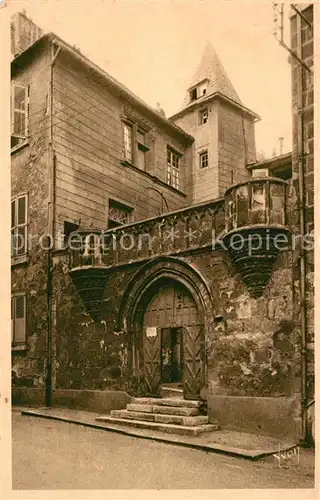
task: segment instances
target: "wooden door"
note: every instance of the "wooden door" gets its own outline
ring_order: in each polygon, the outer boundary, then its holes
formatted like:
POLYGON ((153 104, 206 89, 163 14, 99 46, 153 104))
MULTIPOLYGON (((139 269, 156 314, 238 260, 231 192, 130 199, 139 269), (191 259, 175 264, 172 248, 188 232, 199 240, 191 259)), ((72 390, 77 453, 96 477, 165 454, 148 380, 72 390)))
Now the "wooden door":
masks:
POLYGON ((161 329, 156 327, 145 327, 143 330, 143 340, 144 362, 144 375, 147 388, 147 395, 155 396, 160 395, 161 367, 161 360, 160 356, 161 346, 161 329))
POLYGON ((204 350, 202 330, 202 326, 200 325, 184 326, 183 348, 184 368, 183 386, 184 398, 187 399, 199 399, 201 389, 204 385, 204 350))
POLYGON ((168 383, 172 382, 172 328, 162 328, 161 331, 161 383, 168 383))

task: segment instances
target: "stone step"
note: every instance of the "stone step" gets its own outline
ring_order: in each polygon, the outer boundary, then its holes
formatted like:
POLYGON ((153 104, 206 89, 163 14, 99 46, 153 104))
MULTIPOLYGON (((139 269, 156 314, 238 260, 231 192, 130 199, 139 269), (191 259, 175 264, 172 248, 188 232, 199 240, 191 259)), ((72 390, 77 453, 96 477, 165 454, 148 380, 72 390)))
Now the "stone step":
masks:
POLYGON ((174 387, 167 387, 163 386, 162 385, 161 390, 162 397, 167 398, 178 398, 183 399, 183 390, 182 388, 174 387))
POLYGON ((147 413, 130 411, 126 410, 114 410, 110 412, 112 418, 116 418, 134 420, 139 420, 160 423, 169 424, 173 424, 187 426, 196 426, 208 424, 208 416, 186 416, 167 414, 147 413))
POLYGON ((176 407, 195 408, 199 408, 204 404, 200 401, 196 400, 189 400, 174 398, 152 398, 136 397, 132 399, 131 403, 138 404, 146 405, 169 406, 176 407))
POLYGON ((150 413, 170 414, 174 415, 189 416, 195 416, 199 415, 199 409, 197 408, 180 407, 174 406, 147 405, 131 403, 127 403, 127 410, 130 411, 150 413))
POLYGON ((165 432, 166 433, 194 436, 195 437, 205 432, 210 432, 214 431, 219 430, 218 424, 208 424, 196 426, 185 426, 181 425, 167 424, 155 422, 150 422, 135 420, 116 418, 109 416, 103 416, 95 418, 98 421, 113 424, 128 426, 139 428, 165 432))

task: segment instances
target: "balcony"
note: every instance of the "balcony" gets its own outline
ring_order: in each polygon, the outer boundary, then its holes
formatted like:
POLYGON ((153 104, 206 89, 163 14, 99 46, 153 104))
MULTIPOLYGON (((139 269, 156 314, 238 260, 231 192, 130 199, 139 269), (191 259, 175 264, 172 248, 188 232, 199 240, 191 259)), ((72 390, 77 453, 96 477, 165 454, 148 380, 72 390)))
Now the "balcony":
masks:
POLYGON ((248 289, 251 295, 256 298, 261 296, 270 278, 273 266, 277 258, 279 251, 288 248, 290 236, 287 226, 286 213, 287 183, 281 179, 269 177, 265 178, 253 178, 246 182, 231 187, 226 191, 225 200, 226 224, 226 233, 224 237, 224 242, 228 249, 230 256, 248 289))
POLYGON ((106 266, 102 263, 102 257, 100 232, 89 230, 83 230, 83 231, 75 233, 69 242, 69 274, 81 298, 86 310, 94 320, 98 321, 100 318, 100 311, 106 280, 107 270, 106 266))
POLYGON ((111 229, 104 232, 92 230, 79 230, 69 244, 69 273, 81 297, 86 309, 95 320, 99 319, 101 306, 107 275, 113 270, 135 264, 142 263, 159 256, 179 256, 207 248, 211 249, 214 237, 223 232, 225 227, 224 200, 220 199, 212 202, 208 202, 197 205, 149 219, 111 229))

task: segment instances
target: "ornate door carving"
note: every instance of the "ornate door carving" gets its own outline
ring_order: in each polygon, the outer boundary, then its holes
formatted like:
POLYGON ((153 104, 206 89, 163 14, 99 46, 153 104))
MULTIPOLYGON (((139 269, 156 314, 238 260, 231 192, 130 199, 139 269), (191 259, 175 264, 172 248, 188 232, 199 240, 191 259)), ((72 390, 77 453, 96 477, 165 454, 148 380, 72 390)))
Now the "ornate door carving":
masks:
POLYGON ((204 350, 202 330, 202 326, 200 325, 184 326, 183 352, 184 358, 184 373, 183 390, 185 399, 198 399, 200 395, 200 391, 204 385, 204 350))
POLYGON ((148 393, 153 396, 160 395, 161 366, 161 360, 160 356, 161 346, 161 328, 151 327, 145 327, 143 330, 143 339, 144 361, 144 374, 148 393))

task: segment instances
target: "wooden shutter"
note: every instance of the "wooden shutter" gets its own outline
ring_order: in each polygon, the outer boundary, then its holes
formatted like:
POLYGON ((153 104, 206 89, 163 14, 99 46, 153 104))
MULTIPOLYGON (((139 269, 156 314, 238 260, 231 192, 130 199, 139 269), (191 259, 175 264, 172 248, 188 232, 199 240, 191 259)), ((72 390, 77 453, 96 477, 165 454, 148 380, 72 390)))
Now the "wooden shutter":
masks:
POLYGON ((18 255, 24 255, 27 251, 27 194, 17 198, 16 214, 17 226, 17 232, 16 230, 17 238, 17 243, 18 247, 17 252, 18 255))
POLYGON ((12 133, 15 137, 26 138, 28 134, 28 112, 29 90, 28 86, 21 85, 13 82, 12 87, 12 106, 11 110, 12 114, 12 133))
POLYGON ((14 296, 13 312, 14 316, 13 337, 13 342, 16 344, 22 344, 26 342, 26 296, 21 294, 14 296))

